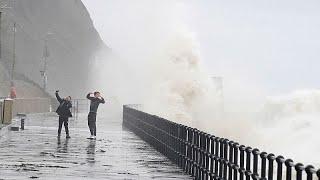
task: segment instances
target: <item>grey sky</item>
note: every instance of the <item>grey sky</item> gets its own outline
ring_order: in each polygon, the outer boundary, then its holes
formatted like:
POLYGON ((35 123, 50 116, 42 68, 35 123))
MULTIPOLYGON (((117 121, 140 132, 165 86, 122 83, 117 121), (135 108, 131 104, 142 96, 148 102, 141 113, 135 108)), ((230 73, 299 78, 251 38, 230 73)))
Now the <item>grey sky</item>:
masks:
POLYGON ((200 45, 200 49, 204 62, 213 76, 223 76, 226 80, 230 79, 250 88, 257 88, 266 95, 272 95, 289 92, 296 89, 305 88, 320 88, 320 82, 319 76, 320 60, 320 1, 316 0, 280 0, 245 0, 239 1, 235 0, 229 1, 208 0, 194 1, 183 0, 170 1, 122 0, 83 0, 89 11, 96 27, 106 44, 120 52, 133 46, 135 35, 141 33, 141 29, 136 26, 144 22, 152 24, 141 28, 160 28, 166 20, 171 21, 168 26, 178 23, 185 25, 190 32, 194 32, 200 45), (154 20, 162 21, 161 25, 155 27, 154 20), (127 44, 123 39, 127 39, 127 44))

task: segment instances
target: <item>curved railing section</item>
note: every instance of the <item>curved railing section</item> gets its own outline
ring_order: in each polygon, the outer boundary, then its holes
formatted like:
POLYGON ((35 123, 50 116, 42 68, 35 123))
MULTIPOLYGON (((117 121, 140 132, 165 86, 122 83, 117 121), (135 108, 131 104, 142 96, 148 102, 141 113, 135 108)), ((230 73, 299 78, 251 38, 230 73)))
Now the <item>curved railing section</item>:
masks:
POLYGON ((295 164, 292 159, 286 159, 282 156, 277 156, 271 153, 262 152, 258 149, 242 145, 228 139, 217 137, 187 126, 173 122, 163 118, 143 112, 137 108, 140 105, 125 105, 123 108, 123 125, 149 144, 196 179, 203 180, 245 180, 289 180, 293 179, 302 180, 320 180, 320 169, 316 170, 312 165, 305 166, 300 163, 295 164))

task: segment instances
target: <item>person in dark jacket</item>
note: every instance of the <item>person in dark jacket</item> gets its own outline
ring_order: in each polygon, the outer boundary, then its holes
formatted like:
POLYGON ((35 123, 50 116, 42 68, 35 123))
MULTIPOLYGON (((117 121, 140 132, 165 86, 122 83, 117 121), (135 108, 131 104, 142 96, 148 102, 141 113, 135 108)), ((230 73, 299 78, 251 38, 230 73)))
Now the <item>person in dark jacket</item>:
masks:
POLYGON ((89 139, 96 139, 96 122, 97 110, 99 106, 100 103, 104 104, 105 102, 104 98, 102 96, 101 98, 100 92, 97 92, 97 91, 93 93, 88 93, 86 97, 91 101, 90 106, 90 111, 88 115, 88 124, 91 135, 89 139))
POLYGON ((62 125, 64 125, 66 134, 66 138, 71 138, 69 134, 68 123, 68 118, 71 117, 72 117, 72 115, 70 111, 71 106, 72 108, 71 100, 71 96, 67 96, 67 97, 63 99, 59 96, 59 92, 58 89, 55 93, 56 97, 60 104, 56 111, 56 112, 59 116, 59 121, 58 134, 58 138, 60 138, 62 125))

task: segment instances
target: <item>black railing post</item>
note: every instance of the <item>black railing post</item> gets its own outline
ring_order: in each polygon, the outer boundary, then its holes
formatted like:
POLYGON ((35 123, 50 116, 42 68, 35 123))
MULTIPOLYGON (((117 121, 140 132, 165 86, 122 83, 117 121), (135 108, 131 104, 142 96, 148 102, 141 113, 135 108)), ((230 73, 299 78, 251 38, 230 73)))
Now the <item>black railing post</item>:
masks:
POLYGON ((239 173, 240 180, 244 180, 245 172, 245 168, 241 168, 241 167, 238 169, 239 173))
POLYGON ((273 180, 273 163, 275 159, 275 155, 274 154, 270 154, 267 156, 268 162, 269 160, 268 175, 268 180, 273 180))
POLYGON ((206 179, 208 179, 209 167, 210 166, 209 163, 209 157, 210 141, 210 136, 208 134, 204 133, 203 137, 204 141, 203 139, 204 145, 204 156, 203 154, 204 158, 203 162, 204 166, 204 179, 208 180, 206 179))
POLYGON ((186 165, 187 159, 185 158, 187 158, 186 154, 187 156, 186 150, 187 152, 187 127, 183 125, 182 126, 181 145, 182 147, 181 148, 182 158, 181 156, 182 165, 182 169, 186 170, 186 165))
POLYGON ((304 169, 304 168, 303 164, 299 163, 295 165, 295 168, 297 175, 296 179, 298 180, 302 180, 302 173, 304 169))
POLYGON ((186 156, 185 160, 186 162, 185 169, 188 174, 190 174, 190 127, 187 127, 186 130, 186 134, 187 136, 185 144, 186 148, 186 156))
POLYGON ((198 157, 200 157, 199 153, 200 155, 199 140, 199 130, 196 130, 195 133, 195 147, 194 156, 195 154, 194 158, 196 169, 195 176, 198 180, 200 176, 200 158, 198 157))
POLYGON ((253 153, 253 175, 256 176, 258 175, 258 165, 259 161, 258 163, 258 157, 260 153, 258 149, 254 149, 252 153, 253 153))
POLYGON ((254 173, 251 175, 251 176, 253 180, 261 180, 263 178, 260 178, 258 174, 254 173))
POLYGON ((245 161, 244 163, 245 148, 247 148, 243 145, 242 144, 239 148, 240 152, 240 172, 239 170, 240 174, 240 180, 243 180, 244 178, 245 166, 244 168, 245 161))
POLYGON ((214 156, 213 158, 215 166, 214 179, 219 179, 218 168, 219 167, 215 164, 218 164, 219 158, 220 157, 214 156))
POLYGON ((211 138, 210 134, 206 134, 206 148, 207 146, 206 153, 207 151, 206 158, 206 166, 207 172, 207 176, 206 180, 207 179, 209 178, 210 166, 210 146, 211 138))
POLYGON ((187 129, 188 137, 186 144, 187 144, 187 165, 186 169, 189 175, 190 173, 191 175, 192 161, 192 138, 193 140, 192 128, 188 127, 187 129))
POLYGON ((181 156, 180 150, 180 146, 181 148, 180 142, 179 127, 180 125, 176 123, 174 123, 173 139, 173 149, 175 158, 175 162, 178 166, 180 163, 180 154, 181 156))
POLYGON ((175 149, 177 156, 177 165, 181 168, 183 169, 182 164, 182 147, 183 149, 182 140, 182 125, 180 124, 176 124, 177 127, 176 132, 177 130, 176 134, 175 145, 175 149))
POLYGON ((171 143, 170 147, 171 149, 171 153, 173 157, 172 158, 174 163, 177 164, 178 164, 177 157, 178 157, 177 154, 177 143, 176 139, 177 137, 175 132, 177 131, 175 131, 176 127, 176 123, 174 123, 172 124, 171 139, 171 143))
POLYGON ((202 180, 204 180, 205 176, 206 164, 205 165, 206 161, 206 154, 205 156, 206 150, 206 136, 204 132, 200 132, 200 162, 201 170, 200 168, 201 172, 200 171, 201 175, 200 175, 202 180))
POLYGON ((246 180, 250 180, 251 174, 252 176, 251 165, 251 160, 252 148, 250 147, 246 147, 245 151, 246 153, 246 174, 245 172, 246 176, 246 180))
POLYGON ((252 172, 250 170, 246 170, 245 172, 246 180, 250 180, 251 176, 252 176, 252 172))
POLYGON ((267 153, 266 152, 262 152, 260 155, 261 159, 261 178, 266 178, 266 165, 267 153))
POLYGON ((215 140, 215 172, 214 172, 217 177, 219 177, 219 171, 218 173, 219 169, 219 165, 218 167, 219 163, 218 160, 220 159, 219 154, 219 146, 220 148, 219 144, 220 138, 216 137, 215 140))
POLYGON ((222 178, 225 179, 227 179, 227 173, 228 175, 227 169, 228 171, 227 167, 228 169, 228 161, 229 163, 228 158, 228 149, 229 149, 228 147, 229 141, 228 139, 224 139, 223 141, 224 151, 223 156, 224 154, 223 159, 223 167, 224 165, 223 170, 223 174, 222 178))
POLYGON ((309 165, 305 168, 305 170, 307 174, 307 180, 312 180, 313 178, 313 174, 316 172, 313 166, 309 165))
POLYGON ((237 165, 234 165, 234 180, 237 180, 238 178, 238 173, 240 169, 241 168, 237 165))
POLYGON ((239 167, 238 163, 238 159, 239 145, 238 143, 234 143, 234 163, 235 167, 234 172, 234 180, 237 180, 238 178, 238 171, 239 167))
POLYGON ((191 152, 191 163, 192 161, 191 168, 191 174, 193 177, 197 177, 195 175, 196 162, 195 157, 195 148, 196 150, 195 143, 195 138, 196 140, 195 133, 196 129, 193 129, 192 127, 192 132, 193 136, 192 137, 191 152))
POLYGON ((276 158, 277 166, 277 180, 282 180, 283 162, 284 164, 285 160, 283 156, 279 156, 276 158))
POLYGON ((318 171, 317 169, 316 175, 317 173, 318 180, 320 180, 320 169, 318 171))
POLYGON ((220 138, 219 142, 220 146, 220 148, 219 153, 220 151, 219 160, 219 178, 222 178, 223 176, 223 168, 224 152, 224 142, 223 144, 224 138, 220 138))
POLYGON ((229 160, 228 165, 229 169, 228 178, 229 179, 231 180, 233 176, 232 177, 233 172, 234 162, 234 150, 233 152, 234 147, 234 143, 235 142, 231 141, 228 143, 229 147, 229 160))
POLYGON ((210 173, 211 173, 210 177, 213 177, 214 171, 214 161, 213 157, 214 159, 215 147, 215 136, 210 136, 210 173))
POLYGON ((285 162, 286 168, 286 180, 291 180, 292 176, 292 169, 294 166, 294 164, 292 160, 291 159, 287 159, 285 162))

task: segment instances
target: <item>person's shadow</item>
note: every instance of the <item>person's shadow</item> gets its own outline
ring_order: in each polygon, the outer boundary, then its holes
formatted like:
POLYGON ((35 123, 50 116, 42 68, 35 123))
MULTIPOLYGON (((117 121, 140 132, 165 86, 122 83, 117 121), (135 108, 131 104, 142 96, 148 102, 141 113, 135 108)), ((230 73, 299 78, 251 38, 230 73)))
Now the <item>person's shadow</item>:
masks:
POLYGON ((69 139, 65 139, 64 143, 63 141, 62 143, 60 138, 58 138, 57 143, 57 152, 60 153, 67 153, 68 151, 68 145, 69 139))
POLYGON ((96 141, 94 140, 90 140, 90 141, 86 149, 87 153, 87 157, 86 159, 88 164, 89 164, 93 165, 95 162, 95 149, 96 141))

